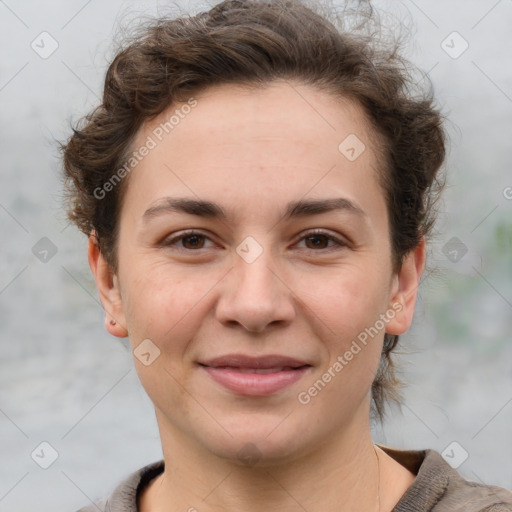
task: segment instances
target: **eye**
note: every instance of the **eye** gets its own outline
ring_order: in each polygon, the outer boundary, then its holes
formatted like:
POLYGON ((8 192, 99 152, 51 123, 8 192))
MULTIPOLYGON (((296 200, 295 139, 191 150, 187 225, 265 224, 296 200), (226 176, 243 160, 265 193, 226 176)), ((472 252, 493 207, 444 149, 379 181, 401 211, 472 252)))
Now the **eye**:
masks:
POLYGON ((327 248, 326 244, 330 241, 339 246, 339 248, 348 246, 347 242, 327 232, 320 230, 314 230, 307 233, 301 237, 300 241, 306 241, 306 245, 308 240, 312 241, 312 246, 305 248, 312 250, 333 249, 333 246, 327 248))
MULTIPOLYGON (((162 243, 163 246, 175 246, 176 250, 193 251, 207 248, 204 241, 211 239, 206 235, 196 230, 190 230, 166 239, 162 243)), ((311 240, 311 246, 305 248, 314 251, 327 249, 329 250, 336 249, 336 245, 340 248, 349 246, 347 242, 327 232, 320 230, 314 230, 307 233, 300 238, 299 242, 305 241, 306 243, 311 240), (334 246, 326 246, 329 242, 333 242, 334 246)))
POLYGON ((176 246, 177 250, 182 250, 191 251, 205 248, 204 245, 205 240, 209 240, 209 237, 202 233, 194 230, 190 230, 182 233, 178 235, 165 239, 162 243, 163 246, 176 246), (181 242, 181 246, 175 244, 180 242, 181 242))

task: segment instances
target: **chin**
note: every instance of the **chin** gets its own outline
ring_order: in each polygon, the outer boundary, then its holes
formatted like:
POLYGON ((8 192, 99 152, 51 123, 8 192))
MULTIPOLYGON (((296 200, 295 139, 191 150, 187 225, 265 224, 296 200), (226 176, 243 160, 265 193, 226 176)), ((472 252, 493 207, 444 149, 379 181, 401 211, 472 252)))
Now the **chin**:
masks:
POLYGON ((219 439, 208 439, 206 445, 207 449, 216 456, 241 466, 250 467, 269 467, 291 462, 307 451, 308 441, 301 432, 290 428, 290 424, 286 429, 278 427, 281 417, 278 421, 266 422, 261 422, 259 426, 254 425, 250 428, 243 427, 228 429, 232 436, 227 435, 219 439))
POLYGON ((257 439, 252 441, 246 438, 235 445, 222 448, 218 446, 212 447, 212 452, 218 457, 242 467, 246 467, 250 468, 254 467, 259 468, 270 467, 288 463, 297 457, 295 448, 290 446, 267 446, 269 444, 257 439))

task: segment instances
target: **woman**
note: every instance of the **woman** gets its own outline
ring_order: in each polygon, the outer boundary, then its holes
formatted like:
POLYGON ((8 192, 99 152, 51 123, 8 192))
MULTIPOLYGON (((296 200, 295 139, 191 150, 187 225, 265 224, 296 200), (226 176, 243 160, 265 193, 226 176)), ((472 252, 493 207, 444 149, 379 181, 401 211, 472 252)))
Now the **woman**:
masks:
POLYGON ((439 173, 446 152, 442 118, 429 95, 412 95, 412 79, 395 50, 349 30, 338 29, 311 6, 291 0, 259 1, 225 0, 206 13, 190 18, 156 20, 119 52, 107 71, 102 105, 89 115, 63 148, 70 217, 89 238, 89 261, 106 314, 106 329, 114 336, 129 337, 138 375, 155 408, 165 458, 132 474, 105 500, 82 510, 128 511, 331 510, 356 511, 512 511, 512 492, 466 481, 434 450, 403 451, 373 444, 370 433, 370 417, 383 418, 385 399, 399 399, 391 355, 399 337, 411 326, 420 279, 425 267, 426 242, 434 221, 433 206, 442 186, 439 173))

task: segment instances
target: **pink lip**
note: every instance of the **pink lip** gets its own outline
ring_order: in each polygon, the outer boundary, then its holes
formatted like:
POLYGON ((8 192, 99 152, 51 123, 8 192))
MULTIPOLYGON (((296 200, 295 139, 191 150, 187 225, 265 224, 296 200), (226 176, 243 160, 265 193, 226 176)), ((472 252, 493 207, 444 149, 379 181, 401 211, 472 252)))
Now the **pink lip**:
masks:
POLYGON ((242 355, 230 354, 200 363, 201 367, 208 373, 211 378, 224 387, 236 393, 251 396, 264 396, 272 394, 298 381, 311 366, 306 362, 284 356, 274 355, 259 357, 253 357, 242 355), (274 369, 278 370, 266 373, 250 373, 251 369, 257 370, 274 369))

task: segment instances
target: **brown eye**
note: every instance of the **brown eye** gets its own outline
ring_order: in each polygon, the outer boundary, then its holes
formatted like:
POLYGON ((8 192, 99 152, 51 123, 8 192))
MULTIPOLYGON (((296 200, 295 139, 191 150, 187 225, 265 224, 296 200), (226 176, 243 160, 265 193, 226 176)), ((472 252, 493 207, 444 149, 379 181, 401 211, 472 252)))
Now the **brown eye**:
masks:
POLYGON ((312 246, 307 248, 317 249, 321 249, 326 248, 326 244, 327 244, 329 240, 327 236, 325 235, 313 235, 311 236, 305 237, 305 241, 306 240, 312 241, 312 246))
POLYGON ((194 249, 201 248, 204 244, 204 237, 203 235, 193 234, 194 235, 189 235, 182 237, 181 238, 184 247, 188 249, 194 249), (189 245, 188 247, 186 246, 189 245))
POLYGON ((204 246, 206 241, 210 238, 200 232, 192 231, 184 232, 178 235, 169 238, 163 241, 162 246, 169 247, 184 251, 193 251, 202 249, 209 248, 204 246))
POLYGON ((341 239, 330 234, 326 233, 322 231, 316 231, 305 234, 300 241, 305 241, 306 249, 313 250, 320 250, 342 248, 348 246, 346 242, 341 239), (328 242, 333 242, 335 245, 328 246, 328 242))

